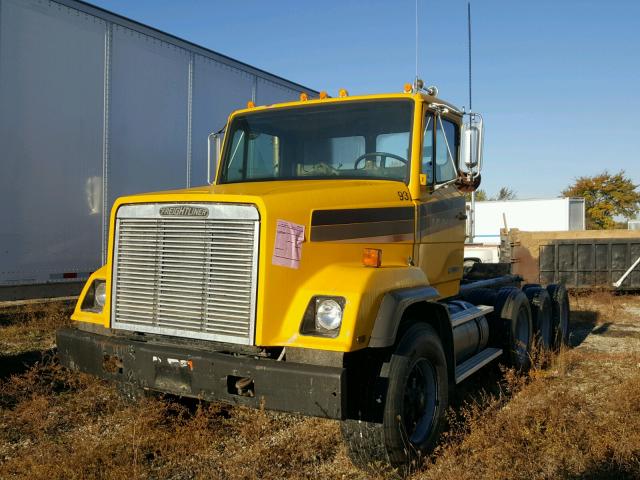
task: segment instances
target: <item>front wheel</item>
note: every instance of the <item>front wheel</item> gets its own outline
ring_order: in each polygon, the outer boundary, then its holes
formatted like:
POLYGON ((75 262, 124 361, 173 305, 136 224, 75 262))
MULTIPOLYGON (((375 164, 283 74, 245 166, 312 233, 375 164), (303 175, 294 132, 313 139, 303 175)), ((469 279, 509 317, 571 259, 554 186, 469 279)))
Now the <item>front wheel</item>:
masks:
POLYGON ((416 324, 409 328, 402 337, 388 365, 388 384, 383 412, 382 424, 352 420, 343 423, 342 432, 349 449, 349 455, 356 466, 370 469, 372 465, 386 464, 405 473, 414 468, 422 457, 430 453, 437 443, 443 424, 448 401, 448 385, 447 366, 444 351, 439 337, 431 326, 424 324, 416 324))

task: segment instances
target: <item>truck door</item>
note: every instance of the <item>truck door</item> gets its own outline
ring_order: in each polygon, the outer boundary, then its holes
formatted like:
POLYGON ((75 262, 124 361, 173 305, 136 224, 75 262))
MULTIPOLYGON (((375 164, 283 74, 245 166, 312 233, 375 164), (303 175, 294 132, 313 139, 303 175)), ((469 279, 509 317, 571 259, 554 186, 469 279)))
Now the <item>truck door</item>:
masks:
POLYGON ((417 207, 416 248, 417 265, 425 272, 431 285, 438 289, 442 297, 457 294, 463 271, 463 265, 466 217, 464 196, 457 189, 453 183, 457 176, 457 166, 459 158, 460 132, 459 120, 454 117, 439 116, 428 110, 424 113, 421 173, 426 176, 426 186, 422 187, 417 207))

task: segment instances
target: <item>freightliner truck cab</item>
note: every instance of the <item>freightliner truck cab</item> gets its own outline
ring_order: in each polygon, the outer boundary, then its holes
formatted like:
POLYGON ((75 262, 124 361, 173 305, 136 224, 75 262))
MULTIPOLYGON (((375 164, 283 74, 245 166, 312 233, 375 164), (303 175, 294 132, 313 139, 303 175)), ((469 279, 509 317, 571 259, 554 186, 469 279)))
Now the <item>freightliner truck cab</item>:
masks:
POLYGON ((437 97, 437 90, 417 84, 400 93, 351 97, 343 90, 336 99, 325 95, 282 104, 248 107, 230 114, 213 183, 202 187, 129 196, 118 199, 112 208, 107 263, 89 278, 72 316, 73 326, 57 332, 58 352, 63 365, 113 380, 135 391, 153 391, 342 420, 343 435, 355 462, 364 467, 373 460, 404 468, 434 447, 443 421, 449 389, 499 356, 519 368, 526 368, 529 349, 536 333, 550 349, 566 336, 567 300, 562 286, 519 288, 519 278, 507 274, 491 277, 477 272, 474 281, 462 277, 466 213, 464 194, 478 187, 482 152, 482 123, 479 114, 467 114, 437 97))

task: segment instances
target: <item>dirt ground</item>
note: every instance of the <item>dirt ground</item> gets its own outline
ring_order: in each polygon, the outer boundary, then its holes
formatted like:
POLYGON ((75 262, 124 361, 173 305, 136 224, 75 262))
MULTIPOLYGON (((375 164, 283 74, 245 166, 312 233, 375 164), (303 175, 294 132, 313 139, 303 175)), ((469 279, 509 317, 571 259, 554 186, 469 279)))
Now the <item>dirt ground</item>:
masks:
MULTIPOLYGON (((358 471, 347 458, 337 422, 311 418, 155 397, 132 402, 121 397, 113 385, 81 374, 67 372, 56 364, 52 349, 55 329, 68 322, 69 308, 49 306, 43 311, 30 307, 0 313, 0 479, 180 479, 327 478, 350 479, 384 478, 390 475, 358 471)), ((571 347, 550 359, 544 359, 525 377, 495 365, 462 385, 449 412, 449 425, 441 446, 410 477, 414 479, 600 479, 640 478, 640 297, 603 294, 572 296, 571 347)))

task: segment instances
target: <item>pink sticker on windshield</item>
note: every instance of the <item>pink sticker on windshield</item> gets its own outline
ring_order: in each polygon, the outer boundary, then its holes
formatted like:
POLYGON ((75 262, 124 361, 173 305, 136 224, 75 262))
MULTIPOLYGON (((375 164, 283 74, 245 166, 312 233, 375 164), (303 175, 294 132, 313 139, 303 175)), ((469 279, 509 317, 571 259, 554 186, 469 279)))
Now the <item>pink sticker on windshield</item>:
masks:
POLYGON ((304 225, 300 225, 282 220, 277 220, 274 250, 272 260, 272 264, 291 268, 298 269, 301 257, 301 248, 304 241, 305 229, 304 225))

